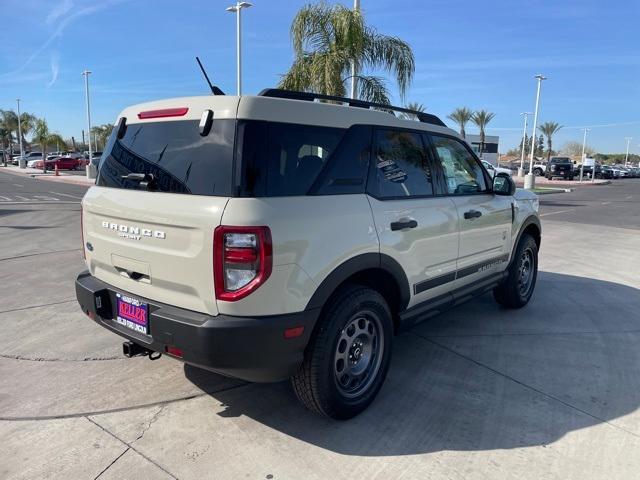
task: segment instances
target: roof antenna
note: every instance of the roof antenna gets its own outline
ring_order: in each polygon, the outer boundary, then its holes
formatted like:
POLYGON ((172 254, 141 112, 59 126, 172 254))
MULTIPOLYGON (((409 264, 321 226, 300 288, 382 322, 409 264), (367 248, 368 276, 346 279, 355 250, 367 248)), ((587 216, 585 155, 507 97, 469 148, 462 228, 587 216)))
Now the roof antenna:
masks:
POLYGON ((219 88, 216 86, 212 85, 212 84, 200 60, 198 56, 195 56, 196 60, 203 74, 205 79, 208 84, 211 91, 213 95, 225 95, 223 91, 219 88))

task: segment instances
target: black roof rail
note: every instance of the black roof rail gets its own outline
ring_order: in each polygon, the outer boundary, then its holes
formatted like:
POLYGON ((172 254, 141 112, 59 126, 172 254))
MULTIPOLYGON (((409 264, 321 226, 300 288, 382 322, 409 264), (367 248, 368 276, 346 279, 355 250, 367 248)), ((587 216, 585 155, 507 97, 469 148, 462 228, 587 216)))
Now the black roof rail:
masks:
POLYGON ((386 111, 414 114, 420 122, 446 127, 446 124, 435 115, 410 109, 344 97, 313 93, 309 92, 303 92, 272 88, 268 88, 261 91, 257 96, 308 101, 323 100, 333 101, 348 104, 349 106, 369 109, 374 108, 386 111))

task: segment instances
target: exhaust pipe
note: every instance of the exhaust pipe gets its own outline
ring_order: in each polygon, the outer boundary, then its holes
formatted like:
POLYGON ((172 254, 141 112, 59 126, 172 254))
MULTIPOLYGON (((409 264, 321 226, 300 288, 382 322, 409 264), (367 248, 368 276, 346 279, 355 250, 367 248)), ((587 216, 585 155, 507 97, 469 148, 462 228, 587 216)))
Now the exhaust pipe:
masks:
POLYGON ((149 356, 152 352, 138 344, 133 342, 128 341, 123 343, 123 352, 124 356, 130 358, 138 356, 149 356))

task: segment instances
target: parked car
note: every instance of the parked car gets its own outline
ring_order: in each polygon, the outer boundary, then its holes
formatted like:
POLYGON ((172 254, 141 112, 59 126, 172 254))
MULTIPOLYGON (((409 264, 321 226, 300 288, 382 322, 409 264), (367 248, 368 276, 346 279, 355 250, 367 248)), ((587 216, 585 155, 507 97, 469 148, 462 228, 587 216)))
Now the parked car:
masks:
MULTIPOLYGON (((574 166, 574 176, 579 178, 582 172, 583 178, 591 178, 593 171, 593 165, 584 165, 578 164, 574 166)), ((597 164, 595 169, 596 173, 596 178, 601 178, 602 168, 601 164, 597 164)))
POLYGON ((545 172, 545 177, 550 180, 554 178, 560 177, 567 180, 573 180, 574 176, 573 163, 569 157, 551 157, 547 165, 545 172))
POLYGON ((533 164, 533 171, 534 175, 539 176, 544 176, 546 172, 547 165, 544 163, 538 162, 533 164))
MULTIPOLYGON (((79 167, 77 159, 70 157, 57 157, 46 160, 46 166, 47 170, 54 170, 56 167, 60 170, 75 170, 79 167)), ((43 165, 42 158, 34 163, 34 168, 42 169, 43 165)))
MULTIPOLYGON (((39 158, 42 158, 42 152, 38 152, 37 151, 33 152, 25 153, 23 158, 27 163, 31 160, 39 158)), ((14 156, 12 161, 13 165, 19 165, 19 162, 21 158, 20 154, 16 156, 14 156)))
POLYGON ((502 173, 511 176, 512 172, 510 169, 504 168, 497 166, 495 166, 488 162, 484 160, 480 161, 487 170, 493 179, 497 174, 498 174, 502 173))
POLYGON ((390 365, 394 333, 477 294, 493 290, 496 301, 509 309, 526 306, 535 288, 541 232, 536 194, 516 188, 510 176, 500 173, 492 180, 469 145, 435 115, 420 113, 418 122, 402 120, 385 112, 397 107, 332 96, 268 89, 255 96, 201 96, 158 101, 127 107, 120 115, 114 132, 118 139, 102 158, 96 184, 87 191, 82 202, 82 246, 88 269, 77 276, 76 295, 82 311, 99 325, 125 338, 123 349, 127 356, 166 354, 203 368, 250 381, 269 382, 291 378, 295 394, 311 411, 344 420, 360 413, 376 398, 390 365))
POLYGON ((88 154, 83 156, 79 161, 81 166, 86 166, 90 163, 94 163, 93 164, 97 166, 102 155, 101 151, 97 152, 93 152, 92 155, 92 159, 89 163, 88 156, 88 154))
POLYGON ((40 167, 41 169, 42 167, 42 157, 38 158, 37 157, 27 161, 26 166, 30 168, 37 168, 36 165, 39 161, 40 167))

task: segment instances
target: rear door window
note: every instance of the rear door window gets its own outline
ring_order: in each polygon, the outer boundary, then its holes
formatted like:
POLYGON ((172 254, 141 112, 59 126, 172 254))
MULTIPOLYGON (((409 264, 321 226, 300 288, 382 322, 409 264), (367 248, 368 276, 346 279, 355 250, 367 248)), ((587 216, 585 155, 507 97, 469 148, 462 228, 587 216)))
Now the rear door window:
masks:
POLYGON ((401 198, 427 196, 434 195, 432 172, 420 134, 408 131, 391 129, 376 130, 374 137, 374 161, 375 173, 370 181, 369 190, 374 197, 381 198, 401 198))
POLYGON ((127 174, 134 173, 152 174, 155 179, 149 189, 170 193, 221 196, 230 196, 232 192, 232 174, 234 155, 235 120, 227 119, 214 120, 211 130, 207 136, 203 137, 199 134, 198 121, 171 121, 128 124, 123 139, 117 139, 117 129, 114 130, 99 164, 99 171, 96 184, 100 186, 127 189, 147 189, 138 181, 123 179, 127 174))

